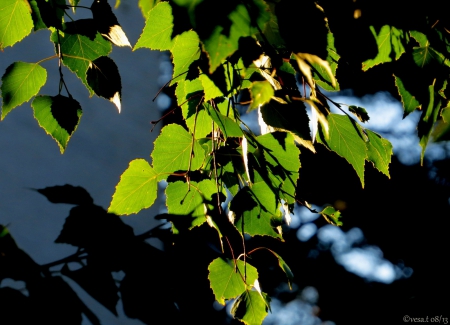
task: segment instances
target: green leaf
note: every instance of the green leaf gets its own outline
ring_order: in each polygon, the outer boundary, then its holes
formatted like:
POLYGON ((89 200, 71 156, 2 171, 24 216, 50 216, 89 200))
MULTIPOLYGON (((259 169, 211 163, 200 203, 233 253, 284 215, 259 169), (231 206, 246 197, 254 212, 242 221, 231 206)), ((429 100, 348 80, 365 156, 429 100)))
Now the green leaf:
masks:
POLYGON ((215 98, 222 97, 225 95, 222 92, 209 77, 205 74, 201 74, 199 77, 204 89, 205 96, 204 100, 205 102, 215 98))
POLYGON ((219 127, 225 139, 229 137, 242 137, 243 133, 238 123, 232 119, 228 117, 223 115, 210 104, 206 103, 205 105, 209 114, 212 119, 219 127))
POLYGON ((251 288, 258 277, 258 272, 253 266, 240 260, 234 260, 222 258, 217 258, 208 265, 209 274, 208 278, 216 300, 223 305, 225 304, 225 300, 236 298, 244 292, 247 288, 251 288))
POLYGON ((2 52, 4 48, 11 46, 20 41, 25 37, 30 34, 31 30, 33 27, 33 23, 31 15, 31 8, 27 0, 2 0, 0 4, 0 49, 2 52))
POLYGON ((264 293, 260 294, 260 293, 256 291, 246 290, 234 303, 232 307, 231 312, 232 316, 238 319, 247 325, 261 325, 268 312, 268 308, 266 300, 264 298, 264 293))
POLYGON ((293 272, 281 256, 272 250, 267 248, 264 249, 266 249, 272 253, 278 260, 278 263, 280 267, 286 275, 288 279, 289 288, 292 290, 292 282, 294 278, 293 272))
POLYGON ((274 224, 281 216, 281 211, 278 209, 277 198, 270 187, 263 181, 260 181, 254 184, 251 188, 245 187, 239 191, 237 195, 233 199, 230 204, 230 209, 234 214, 234 224, 237 229, 242 235, 246 233, 252 236, 259 235, 265 235, 281 239, 282 237, 274 228, 279 225, 274 224))
POLYGON ((119 215, 128 215, 133 213, 137 213, 143 209, 148 208, 153 204, 157 196, 157 178, 159 176, 146 160, 142 159, 136 159, 130 162, 129 166, 121 176, 120 180, 116 187, 112 200, 108 209, 108 213, 113 213, 119 215))
POLYGON ((156 172, 161 175, 161 179, 167 178, 168 174, 178 171, 188 171, 189 167, 191 172, 200 168, 205 158, 205 152, 201 145, 182 127, 176 124, 171 124, 164 127, 154 143, 154 149, 151 155, 153 160, 153 166, 156 172))
POLYGON ((259 107, 259 106, 269 102, 274 94, 274 90, 271 84, 267 81, 254 81, 251 86, 250 90, 252 101, 249 107, 249 111, 259 107))
POLYGON ((154 7, 156 1, 157 2, 159 1, 157 0, 139 0, 138 3, 138 5, 141 10, 143 17, 147 20, 149 17, 151 9, 154 7))
POLYGON ((275 132, 256 137, 257 140, 264 149, 264 157, 267 164, 269 164, 269 174, 272 174, 272 181, 274 176, 280 180, 279 186, 276 182, 271 184, 276 188, 280 187, 280 196, 289 204, 295 203, 295 193, 297 185, 297 181, 299 176, 300 163, 299 154, 300 156, 300 151, 295 144, 293 136, 291 134, 282 132, 275 132))
POLYGON ((400 95, 401 99, 404 109, 404 117, 405 117, 412 112, 417 109, 421 107, 420 103, 413 94, 412 94, 406 89, 402 79, 397 76, 394 75, 395 79, 395 84, 397 88, 400 95))
POLYGON ((38 96, 33 100, 32 105, 34 112, 34 116, 42 128, 58 143, 61 153, 63 153, 66 148, 71 136, 75 131, 78 126, 82 114, 82 110, 80 104, 72 98, 67 97, 60 95, 55 96, 38 96))
POLYGON ((216 156, 217 166, 217 172, 220 178, 225 184, 227 188, 234 197, 237 194, 240 188, 241 178, 243 181, 246 177, 245 169, 242 157, 242 153, 235 148, 228 145, 219 148, 216 156))
POLYGON ((375 58, 364 61, 362 65, 362 70, 366 71, 376 65, 392 61, 393 60, 398 60, 405 51, 405 45, 409 40, 408 35, 401 30, 389 25, 385 25, 379 30, 378 36, 374 26, 370 26, 370 29, 374 36, 375 37, 378 49, 378 53, 375 58))
POLYGON ((31 14, 32 16, 34 27, 34 31, 37 31, 41 29, 46 29, 47 27, 43 20, 42 15, 41 17, 40 9, 36 0, 30 0, 29 3, 32 10, 31 14))
POLYGON ((344 224, 340 221, 341 215, 340 211, 337 210, 330 206, 328 206, 320 212, 327 222, 333 225, 337 226, 341 226, 344 224))
POLYGON ((364 167, 366 155, 366 146, 360 126, 358 125, 346 115, 331 114, 328 116, 329 128, 329 138, 325 141, 322 133, 318 138, 318 142, 325 144, 328 148, 347 160, 352 165, 361 181, 363 188, 364 186, 364 167))
POLYGON ((87 78, 86 73, 88 69, 92 64, 92 62, 102 56, 106 56, 112 51, 112 46, 110 42, 106 40, 98 33, 96 34, 94 39, 92 41, 89 37, 78 34, 72 34, 66 33, 58 35, 56 31, 51 34, 51 39, 56 45, 60 39, 60 46, 63 58, 64 65, 66 66, 79 77, 89 91, 92 96, 94 92, 86 79, 87 78))
POLYGON ((340 57, 336 50, 334 43, 334 35, 330 32, 328 32, 327 37, 327 50, 328 54, 326 60, 332 73, 332 76, 330 76, 329 70, 323 65, 316 63, 312 63, 313 69, 312 77, 318 85, 327 91, 336 91, 340 90, 339 84, 335 78, 338 64, 340 57))
POLYGON ((171 182, 167 187, 165 192, 167 198, 166 203, 169 214, 179 216, 179 218, 174 218, 170 220, 173 224, 173 233, 176 234, 183 228, 191 229, 206 222, 208 217, 208 212, 212 207, 213 200, 215 201, 215 197, 217 190, 215 182, 209 179, 198 182, 192 181, 188 183, 183 181, 171 182))
POLYGON ((411 36, 419 43, 420 47, 414 47, 412 53, 413 59, 417 66, 424 68, 430 64, 434 64, 436 63, 440 65, 443 64, 449 66, 450 63, 444 55, 433 48, 430 43, 425 34, 417 31, 410 31, 411 36))
POLYGON ((168 2, 163 1, 157 4, 149 13, 142 33, 133 50, 141 48, 148 48, 154 50, 160 50, 162 51, 171 49, 173 45, 172 37, 173 27, 173 21, 172 8, 168 2))
POLYGON ((171 49, 173 60, 174 67, 172 84, 176 83, 180 79, 179 75, 185 73, 189 70, 189 66, 200 57, 199 37, 196 32, 192 31, 187 31, 178 36, 174 39, 174 43, 171 49))
POLYGON ((434 84, 429 86, 429 101, 426 110, 422 111, 421 119, 418 124, 418 135, 420 139, 419 143, 422 148, 421 157, 421 164, 423 164, 423 160, 426 148, 434 125, 437 120, 441 110, 442 97, 435 93, 435 89, 434 84))
POLYGON ((393 153, 392 148, 392 144, 388 140, 383 138, 376 133, 369 130, 365 130, 369 140, 366 142, 367 150, 367 160, 373 163, 374 166, 381 172, 390 178, 389 169, 389 165, 391 161, 391 157, 393 153))
POLYGON ((433 130, 431 136, 432 134, 433 141, 437 142, 450 140, 450 107, 447 107, 443 109, 441 113, 442 119, 437 122, 433 130))
POLYGON ((314 152, 315 152, 312 142, 309 125, 309 120, 304 103, 299 101, 288 102, 287 104, 282 104, 272 99, 268 104, 263 106, 261 109, 262 118, 266 124, 272 127, 276 130, 291 132, 294 136, 296 142, 300 144, 314 152))
POLYGON ((180 80, 177 85, 176 92, 177 101, 182 110, 182 115, 191 134, 194 134, 196 139, 204 138, 210 133, 212 132, 212 121, 204 106, 200 104, 203 96, 203 87, 199 78, 192 81, 186 80, 180 80))
POLYGON ((349 106, 349 111, 353 114, 363 123, 367 122, 370 118, 365 108, 355 106, 351 105, 353 106, 349 106))
MULTIPOLYGON (((205 48, 210 60, 210 73, 214 72, 223 60, 238 50, 238 42, 240 37, 250 36, 257 32, 257 28, 252 23, 249 13, 244 5, 239 4, 228 16, 231 26, 226 31, 222 25, 216 25, 207 39, 202 39, 205 48)), ((268 21, 269 15, 264 11, 262 2, 256 1, 256 3, 259 8, 258 18, 255 20, 262 31, 264 23, 268 21)))
POLYGON ((2 120, 13 109, 23 103, 28 101, 39 92, 40 88, 46 83, 47 73, 45 69, 38 64, 21 62, 15 62, 7 68, 2 78, 2 84, 0 88, 2 93, 3 102, 2 111, 2 120))

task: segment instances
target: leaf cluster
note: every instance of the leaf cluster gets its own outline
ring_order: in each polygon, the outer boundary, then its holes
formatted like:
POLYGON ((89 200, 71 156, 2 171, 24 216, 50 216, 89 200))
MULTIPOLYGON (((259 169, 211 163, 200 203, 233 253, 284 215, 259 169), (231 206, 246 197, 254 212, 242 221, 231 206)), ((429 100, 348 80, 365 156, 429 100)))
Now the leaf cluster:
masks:
MULTIPOLYGON (((222 304, 231 299, 235 299, 231 314, 245 324, 261 324, 270 307, 270 298, 261 289, 257 269, 246 261, 255 250, 264 249, 273 254, 290 282, 293 274, 283 259, 271 249, 262 246, 249 252, 246 247, 248 237, 260 236, 283 241, 283 226, 289 224, 295 204, 302 204, 314 212, 307 202, 298 198, 300 149, 316 152, 316 146, 322 145, 345 159, 354 169, 364 188, 364 165, 367 161, 388 177, 392 151, 390 142, 362 125, 371 118, 365 108, 334 102, 326 93, 341 90, 338 67, 345 66, 337 47, 342 40, 333 33, 336 17, 331 11, 333 4, 327 1, 302 3, 302 23, 308 30, 300 33, 293 0, 274 1, 252 0, 222 2, 219 11, 216 0, 138 1, 146 23, 136 44, 132 47, 107 1, 95 0, 89 8, 80 6, 78 0, 31 0, 4 0, 0 6, 0 49, 13 45, 35 30, 48 29, 55 55, 35 63, 13 62, 2 76, 2 120, 13 109, 34 97, 31 105, 39 125, 56 140, 62 153, 79 123, 83 110, 70 93, 62 72, 64 66, 78 77, 90 93, 109 99, 121 110, 121 80, 117 66, 109 56, 114 45, 168 52, 173 64, 173 76, 167 86, 173 87, 181 121, 164 126, 154 143, 151 162, 141 158, 131 161, 116 187, 108 212, 118 215, 129 215, 150 207, 156 202, 159 182, 166 184, 165 193, 168 213, 163 217, 171 222, 173 239, 199 227, 211 227, 216 232, 221 254, 210 262, 208 279, 216 300, 222 304), (48 75, 41 63, 49 59, 57 60, 60 79, 57 95, 38 94, 48 75), (259 131, 249 127, 242 118, 242 113, 257 110, 259 131), (91 10, 92 18, 75 20, 70 17, 81 9, 91 10), (239 247, 229 241, 232 236, 240 237, 239 247), (332 113, 332 109, 339 110, 342 114, 332 113)), ((365 58, 358 70, 371 71, 381 66, 392 68, 397 88, 407 115, 417 109, 423 110, 418 130, 423 157, 429 138, 446 139, 450 128, 447 87, 450 66, 447 55, 450 51, 447 25, 430 22, 419 28, 414 25, 397 25, 389 20, 381 25, 369 24, 366 30, 376 49, 373 56, 365 58)), ((342 225, 340 211, 328 205, 320 213, 332 225, 342 225)), ((354 19, 359 19, 362 10, 354 9, 354 19)))

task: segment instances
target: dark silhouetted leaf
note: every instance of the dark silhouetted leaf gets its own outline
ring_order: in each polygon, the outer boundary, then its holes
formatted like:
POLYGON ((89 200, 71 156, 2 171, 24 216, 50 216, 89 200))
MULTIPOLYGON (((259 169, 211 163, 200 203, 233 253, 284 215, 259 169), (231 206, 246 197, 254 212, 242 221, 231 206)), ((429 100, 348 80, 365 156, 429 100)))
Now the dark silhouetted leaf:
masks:
POLYGON ((106 56, 102 56, 91 62, 86 73, 86 81, 98 96, 106 98, 115 104, 119 112, 121 111, 121 90, 122 88, 120 75, 117 67, 113 60, 106 56))
POLYGON ((78 186, 74 186, 68 184, 61 186, 56 186, 48 187, 41 189, 37 189, 36 191, 45 196, 50 202, 55 203, 62 203, 78 205, 88 205, 93 204, 93 200, 89 193, 82 187, 78 186))
POLYGON ((76 282, 89 294, 114 314, 117 316, 116 306, 119 299, 118 292, 118 288, 112 276, 111 272, 100 267, 92 266, 88 265, 73 271, 65 264, 61 270, 62 274, 69 277, 76 282))

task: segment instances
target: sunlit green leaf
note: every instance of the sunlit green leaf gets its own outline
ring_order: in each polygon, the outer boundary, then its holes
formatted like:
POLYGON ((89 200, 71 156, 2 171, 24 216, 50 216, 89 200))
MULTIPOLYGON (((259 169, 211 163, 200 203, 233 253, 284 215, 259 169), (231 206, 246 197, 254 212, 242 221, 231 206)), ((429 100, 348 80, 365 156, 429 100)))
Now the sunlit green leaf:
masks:
POLYGON ((414 47, 412 53, 413 59, 417 66, 422 68, 432 63, 436 63, 441 64, 445 63, 448 66, 450 66, 450 62, 443 54, 439 52, 434 48, 431 45, 425 34, 417 31, 410 31, 411 37, 415 39, 419 43, 420 47, 414 47))
POLYGON ((27 0, 2 0, 0 3, 0 49, 2 52, 4 48, 11 46, 20 41, 25 37, 30 34, 31 30, 33 27, 33 23, 31 15, 31 8, 27 0))
POLYGON ((38 64, 21 62, 15 62, 7 68, 2 78, 1 92, 2 94, 2 120, 13 109, 23 103, 28 101, 39 92, 40 88, 46 83, 47 73, 45 69, 38 64))
MULTIPOLYGON (((226 31, 222 25, 217 25, 206 40, 202 40, 206 51, 208 54, 210 61, 210 74, 220 65, 222 61, 238 49, 238 42, 240 37, 250 36, 258 30, 256 28, 252 23, 250 16, 246 8, 243 4, 239 4, 228 16, 229 21, 231 22, 231 27, 226 31)), ((260 7, 259 16, 257 20, 257 23, 261 29, 265 22, 269 19, 269 15, 262 10, 261 5, 262 5, 259 1, 255 1, 260 7)))
POLYGON ((192 81, 186 80, 180 80, 177 85, 176 92, 177 101, 182 110, 182 114, 190 133, 195 135, 196 140, 202 138, 212 132, 212 121, 204 106, 201 103, 203 95, 203 87, 201 82, 198 78, 192 81))
POLYGON ((149 18, 149 15, 152 8, 154 7, 155 3, 159 2, 159 0, 139 0, 138 3, 138 5, 141 10, 142 14, 146 20, 149 18))
POLYGON ((63 57, 63 64, 78 76, 88 89, 91 95, 95 93, 94 92, 86 80, 86 73, 93 61, 102 56, 106 56, 112 51, 112 46, 110 42, 106 40, 98 33, 96 34, 94 39, 92 41, 89 37, 79 34, 62 33, 58 36, 57 32, 53 32, 51 36, 52 41, 56 44, 60 41, 60 46, 63 57))
POLYGON ((409 92, 405 87, 403 82, 402 79, 397 76, 395 76, 395 84, 401 97, 401 99, 404 109, 404 116, 406 116, 415 110, 419 108, 420 108, 421 105, 414 95, 409 92))
POLYGON ((71 136, 75 131, 79 123, 82 114, 82 110, 80 104, 72 98, 67 97, 60 95, 55 96, 38 96, 33 100, 32 105, 34 112, 34 116, 40 125, 59 145, 62 154, 66 148, 71 136))
POLYGON ((232 307, 231 312, 232 316, 238 319, 247 325, 261 325, 268 312, 268 308, 267 303, 263 296, 265 293, 260 294, 260 293, 256 291, 246 290, 234 303, 232 307))
POLYGON ((252 87, 251 85, 250 92, 252 97, 252 101, 249 107, 249 111, 250 110, 260 107, 259 106, 269 102, 274 94, 274 90, 271 84, 267 81, 255 81, 257 82, 253 82, 252 87))
POLYGON ((307 114, 305 105, 300 101, 296 101, 285 104, 281 104, 273 99, 269 104, 265 105, 261 108, 262 117, 265 123, 277 130, 291 132, 294 136, 296 142, 315 152, 312 142, 309 125, 309 119, 307 114))
POLYGON ((217 301, 223 305, 225 304, 225 300, 235 298, 244 292, 247 288, 251 288, 258 277, 258 272, 253 266, 240 260, 234 260, 221 258, 217 258, 212 262, 211 262, 208 268, 209 272, 208 279, 209 279, 211 288, 217 301))
POLYGON ((437 120, 441 110, 442 97, 435 93, 435 89, 434 85, 429 85, 429 101, 426 109, 422 111, 421 119, 418 124, 418 135, 420 139, 419 143, 422 148, 421 157, 421 164, 423 164, 423 160, 425 153, 426 148, 428 144, 432 130, 434 125, 437 120))
POLYGON ((154 202, 157 196, 157 181, 158 175, 145 159, 136 159, 130 162, 129 166, 121 176, 120 181, 117 185, 112 200, 108 209, 108 213, 113 213, 119 215, 127 215, 137 213, 141 210, 150 207, 154 202))
POLYGON ((190 168, 191 171, 197 170, 202 164, 205 157, 205 152, 201 145, 182 127, 176 124, 171 124, 164 127, 154 143, 154 149, 151 154, 153 161, 153 169, 165 179, 171 173, 178 171, 186 171, 190 168))
POLYGON ((173 25, 173 21, 172 8, 168 2, 163 1, 159 3, 149 12, 144 29, 134 48, 134 50, 141 48, 148 48, 154 50, 160 50, 162 51, 171 49, 173 45, 172 37, 173 25))
POLYGON ((336 226, 341 226, 344 224, 340 221, 341 215, 340 211, 337 210, 330 206, 328 206, 325 208, 320 212, 327 222, 336 226))
POLYGON ((234 224, 238 231, 242 234, 246 233, 253 236, 256 235, 265 235, 281 239, 283 237, 275 230, 276 226, 275 221, 281 217, 281 212, 278 208, 277 198, 270 187, 264 182, 264 181, 260 181, 254 184, 251 188, 245 187, 239 191, 237 195, 233 199, 230 204, 230 210, 234 212, 235 217, 234 224))
POLYGON ((181 181, 174 182, 169 184, 165 191, 167 198, 166 203, 169 214, 179 216, 179 218, 170 220, 173 224, 173 233, 175 234, 179 232, 183 226, 188 229, 201 225, 207 221, 207 212, 213 202, 216 202, 216 197, 217 188, 215 182, 209 179, 198 182, 192 181, 189 183, 181 181))
POLYGON ((377 55, 374 59, 369 59, 363 62, 362 69, 366 71, 376 65, 388 62, 399 59, 401 55, 405 52, 405 44, 409 41, 409 37, 404 31, 393 26, 384 25, 377 34, 377 32, 374 26, 369 26, 376 40, 378 51, 377 55))
MULTIPOLYGON (((171 51, 173 58, 174 69, 173 72, 173 78, 172 84, 176 82, 181 78, 177 77, 187 72, 190 65, 200 57, 199 37, 196 32, 192 31, 188 31, 178 36, 174 39, 174 43, 171 49, 171 51)), ((181 77, 184 79, 184 76, 181 77)))
POLYGON ((327 145, 328 148, 347 160, 352 165, 361 181, 363 188, 364 186, 364 167, 366 155, 366 146, 360 126, 358 125, 346 115, 331 114, 328 116, 329 126, 329 139, 325 140, 322 135, 318 137, 318 141, 327 145))
POLYGON ((389 169, 389 165, 391 161, 391 157, 393 153, 392 148, 392 144, 388 140, 383 138, 379 135, 369 130, 365 130, 369 141, 366 142, 367 150, 367 160, 373 163, 376 168, 381 172, 390 178, 389 169))
POLYGON ((34 26, 34 31, 37 31, 41 29, 46 29, 47 27, 43 20, 42 15, 41 17, 40 9, 36 0, 30 0, 29 3, 32 10, 31 14, 34 26))
POLYGON ((222 97, 224 94, 222 92, 206 74, 201 74, 199 78, 201 80, 204 90, 205 96, 204 101, 208 101, 211 99, 217 98, 218 97, 222 97))
POLYGON ((223 115, 211 105, 205 104, 207 108, 208 113, 211 117, 213 121, 217 124, 221 131, 225 139, 229 137, 242 137, 243 133, 237 122, 228 117, 223 115))
POLYGON ((298 172, 300 168, 300 161, 299 156, 300 152, 294 142, 294 138, 291 134, 282 132, 277 132, 258 136, 257 140, 263 148, 264 157, 269 167, 269 174, 273 181, 273 177, 278 178, 280 182, 279 185, 275 182, 271 185, 275 187, 279 187, 281 197, 289 204, 293 204, 295 201, 295 193, 297 185, 297 181, 299 176, 298 172))
POLYGON ((447 107, 443 109, 441 113, 442 119, 438 121, 433 130, 431 136, 432 134, 433 141, 437 142, 442 141, 446 141, 450 140, 450 107, 447 107))
POLYGON ((312 63, 313 69, 312 77, 319 86, 324 89, 328 91, 336 91, 340 89, 339 83, 332 76, 336 76, 336 72, 338 64, 340 57, 336 50, 334 43, 334 35, 330 32, 328 32, 327 37, 327 50, 328 54, 326 60, 328 62, 331 72, 331 77, 328 69, 322 65, 316 63, 312 63))

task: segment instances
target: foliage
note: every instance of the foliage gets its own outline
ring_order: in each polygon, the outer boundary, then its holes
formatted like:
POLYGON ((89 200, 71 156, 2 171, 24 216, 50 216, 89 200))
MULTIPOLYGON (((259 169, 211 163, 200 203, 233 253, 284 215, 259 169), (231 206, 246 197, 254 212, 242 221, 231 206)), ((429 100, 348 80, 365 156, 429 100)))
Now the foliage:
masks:
MULTIPOLYGON (((169 51, 174 65, 170 86, 174 88, 181 122, 164 126, 154 145, 151 164, 142 159, 132 161, 118 183, 108 212, 126 216, 149 207, 156 201, 158 181, 167 181, 166 202, 174 238, 198 227, 209 225, 217 232, 221 253, 208 264, 210 286, 219 304, 236 297, 231 313, 244 324, 260 324, 270 308, 270 298, 260 288, 257 270, 246 261, 253 252, 246 249, 247 237, 263 236, 283 241, 283 225, 288 224, 295 204, 310 205, 297 194, 300 165, 300 149, 316 152, 319 144, 341 156, 352 166, 363 187, 366 161, 388 177, 393 145, 361 124, 370 120, 365 108, 333 102, 324 91, 339 91, 344 84, 339 77, 339 69, 348 56, 342 56, 337 46, 342 40, 342 33, 334 34, 333 28, 338 25, 332 2, 305 2, 302 15, 308 30, 299 39, 292 10, 294 1, 247 0, 222 2, 219 11, 214 0, 194 1, 139 1, 146 24, 133 49, 169 51), (240 113, 244 110, 257 110, 260 130, 254 130, 244 123, 240 113), (233 247, 227 238, 240 235, 243 247, 233 247), (204 19, 213 12, 215 19, 204 19), (308 121, 307 105, 312 110, 308 121), (339 110, 342 114, 332 113, 332 108, 339 110), (234 250, 243 252, 234 257, 234 250)), ((108 99, 121 111, 121 81, 118 68, 109 55, 113 46, 131 46, 107 0, 95 0, 89 8, 78 6, 80 1, 48 0, 7 0, 0 5, 0 49, 13 45, 29 35, 32 29, 50 29, 50 41, 55 50, 55 55, 35 63, 13 62, 2 76, 2 120, 15 108, 33 98, 32 105, 38 124, 56 140, 62 153, 79 124, 83 110, 70 93, 61 69, 65 67, 78 77, 90 93, 108 99), (50 59, 57 59, 60 78, 58 93, 52 96, 39 93, 45 83, 47 74, 41 63, 50 59), (92 18, 65 22, 65 16, 85 8, 92 10, 92 18)), ((417 108, 423 111, 417 130, 423 155, 437 121, 439 126, 436 137, 444 139, 448 125, 448 112, 449 42, 447 25, 435 23, 433 12, 412 24, 395 24, 395 20, 364 26, 375 49, 374 55, 360 60, 359 70, 369 71, 384 67, 395 75, 394 82, 405 109, 405 117, 417 108)), ((320 212, 329 223, 342 225, 340 212, 328 205, 320 212)), ((277 258, 280 266, 291 282, 292 272, 280 255, 269 249, 277 258)))

